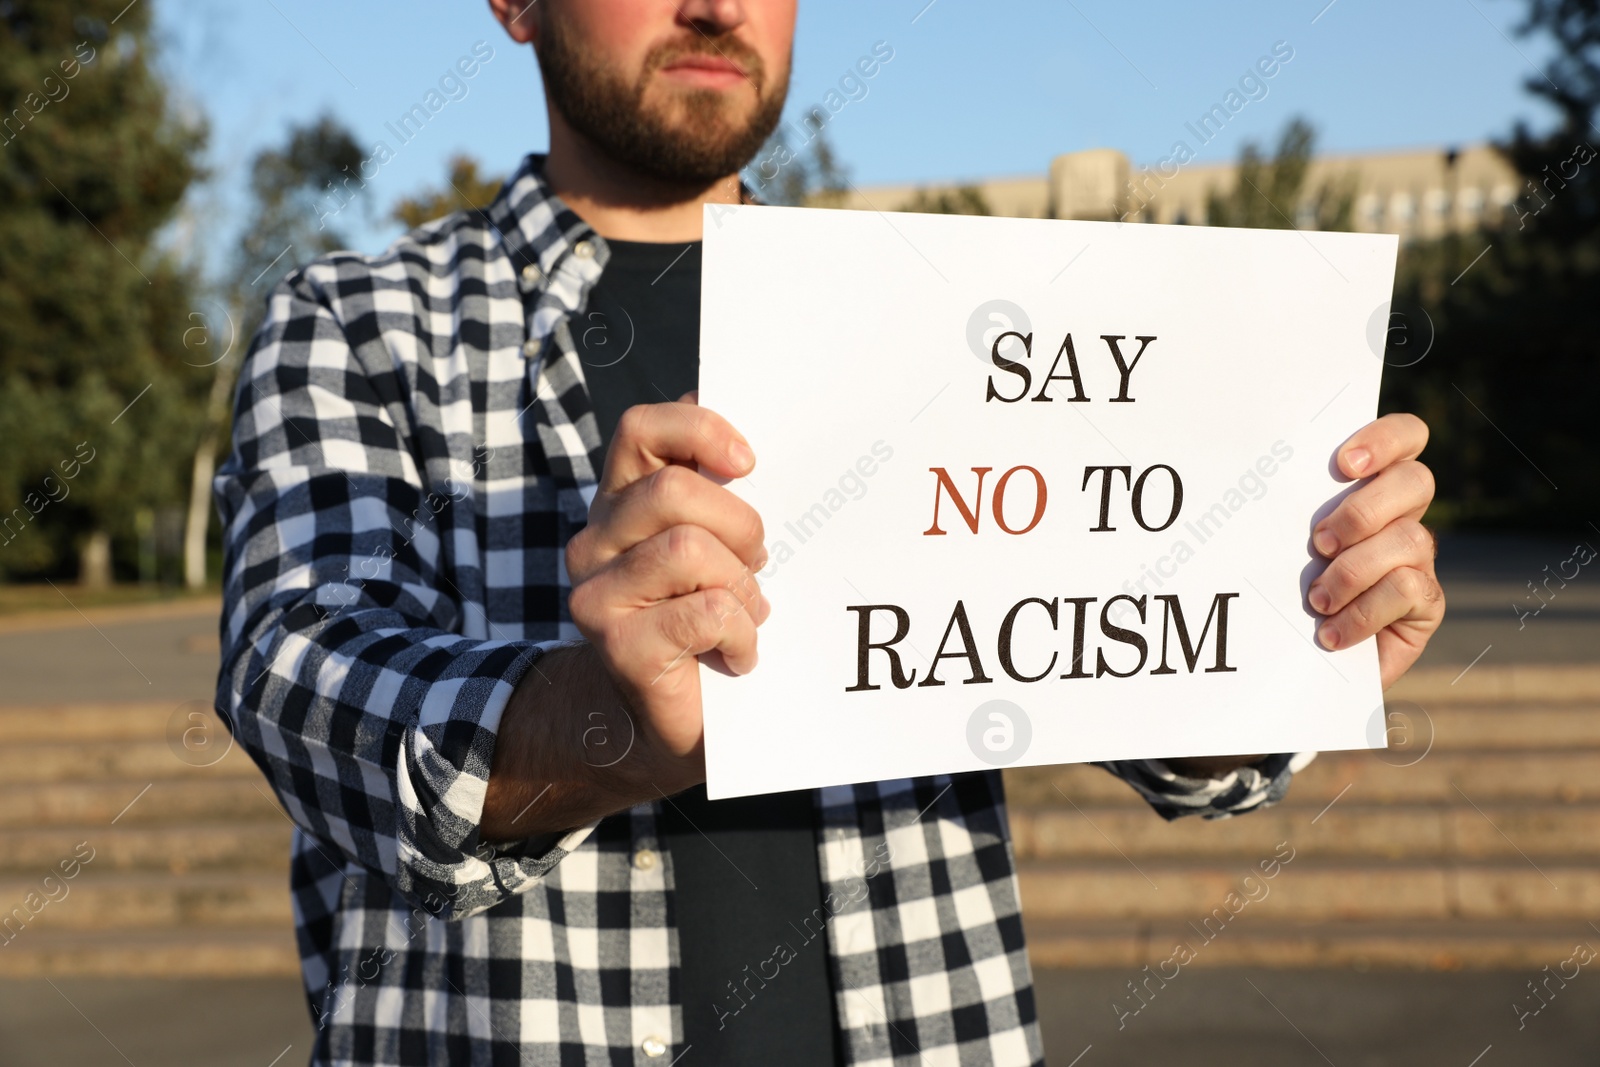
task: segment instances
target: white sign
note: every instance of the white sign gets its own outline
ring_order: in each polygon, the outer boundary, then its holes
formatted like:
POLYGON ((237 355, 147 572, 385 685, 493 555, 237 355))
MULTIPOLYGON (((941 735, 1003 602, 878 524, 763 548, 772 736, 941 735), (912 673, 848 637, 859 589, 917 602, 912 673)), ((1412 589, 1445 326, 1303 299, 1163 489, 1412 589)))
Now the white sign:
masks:
POLYGON ((753 444, 759 466, 731 487, 763 515, 770 561, 759 577, 774 609, 760 632, 760 666, 744 678, 702 669, 709 795, 714 798, 995 767, 1139 758, 1382 747, 1385 733, 1375 639, 1331 654, 1314 642, 1318 617, 1304 594, 1326 563, 1309 545, 1313 524, 1354 487, 1333 466, 1337 446, 1375 417, 1397 247, 1395 236, 720 206, 705 211, 700 402, 728 418, 753 444))

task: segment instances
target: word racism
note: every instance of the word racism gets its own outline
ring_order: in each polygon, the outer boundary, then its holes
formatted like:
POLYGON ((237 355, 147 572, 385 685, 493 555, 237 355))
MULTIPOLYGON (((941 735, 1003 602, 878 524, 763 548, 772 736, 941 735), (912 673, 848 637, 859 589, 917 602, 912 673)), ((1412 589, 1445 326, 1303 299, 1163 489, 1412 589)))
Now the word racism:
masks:
MULTIPOLYGON (((1005 614, 993 644, 1000 669, 1015 682, 1032 683, 1045 679, 1056 670, 1059 652, 1041 669, 1028 674, 1013 661, 1013 635, 1024 610, 1029 608, 1026 625, 1039 626, 1043 615, 1052 631, 1060 630, 1062 604, 1072 605, 1071 667, 1059 678, 1131 677, 1144 669, 1150 657, 1150 643, 1144 634, 1119 624, 1113 617, 1127 603, 1146 624, 1151 599, 1161 603, 1161 655, 1154 676, 1179 673, 1169 662, 1169 634, 1175 631, 1187 671, 1194 674, 1215 620, 1214 660, 1204 673, 1235 673, 1227 663, 1230 600, 1241 596, 1238 591, 1217 593, 1207 607, 1198 637, 1192 640, 1188 619, 1197 616, 1192 605, 1187 617, 1177 595, 1115 595, 1104 601, 1099 612, 1099 632, 1108 640, 1136 651, 1137 661, 1122 670, 1097 649, 1093 671, 1084 669, 1089 608, 1099 597, 1030 596, 1015 603, 1005 614)), ((944 686, 937 673, 944 659, 965 660, 967 672, 963 685, 992 683, 963 601, 957 600, 944 627, 943 636, 922 681, 916 682, 917 670, 906 671, 896 646, 909 637, 912 627, 909 612, 893 603, 848 605, 846 611, 856 613, 857 646, 855 682, 845 692, 868 692, 883 688, 872 678, 873 651, 881 651, 895 689, 944 686), (894 632, 889 638, 872 639, 874 614, 883 612, 894 619, 894 632)), ((1095 482, 1098 494, 1097 522, 1086 529, 1093 533, 1114 533, 1112 500, 1125 494, 1132 519, 1145 532, 1165 531, 1179 519, 1184 501, 1182 478, 1174 466, 1158 463, 1135 475, 1131 466, 1085 466, 1078 490, 1088 492, 1095 482), (1147 482, 1160 495, 1166 485, 1171 489, 1163 503, 1147 505, 1147 482), (1116 479, 1120 474, 1123 494, 1117 493, 1116 479)), ((1011 380, 988 376, 984 403, 1053 403, 1052 386, 1056 382, 1067 403, 1090 403, 1072 335, 1068 332, 1036 389, 1033 368, 1034 334, 1008 331, 993 339, 991 362, 1011 380), (1000 347, 1009 338, 1020 340, 1023 362, 1000 356, 1000 347)), ((1045 517, 1049 498, 1046 476, 1035 466, 1021 464, 1010 467, 993 482, 991 509, 994 527, 1009 536, 1024 536, 1037 528, 1045 517), (1023 524, 1006 511, 1004 499, 1013 479, 1032 482, 1032 513, 1023 524)), ((992 467, 971 467, 976 483, 970 502, 944 467, 928 468, 934 476, 932 520, 922 536, 951 536, 940 524, 940 505, 947 496, 970 535, 979 535, 983 520, 985 480, 992 467)), ((1129 359, 1125 352, 1126 335, 1101 335, 1118 377, 1117 392, 1108 403, 1135 403, 1131 377, 1158 338, 1154 335, 1135 335, 1138 348, 1129 359)), ((1125 665, 1129 653, 1118 654, 1125 665)))
POLYGON ((1154 972, 1148 964, 1142 969, 1143 978, 1136 986, 1134 978, 1127 981, 1127 987, 1132 995, 1126 999, 1132 1008, 1113 1000, 1111 1007, 1119 1022, 1119 1030, 1126 1028, 1127 1019, 1140 1013, 1166 984, 1177 978, 1183 968, 1198 958, 1199 950, 1215 940, 1249 904, 1262 902, 1272 890, 1267 882, 1277 877, 1296 856, 1296 850, 1286 840, 1275 845, 1274 858, 1260 861, 1261 880, 1253 872, 1241 878, 1240 891, 1230 891, 1223 899, 1222 905, 1213 909, 1197 927, 1192 921, 1187 924, 1201 938, 1197 947, 1186 941, 1177 943, 1168 957, 1155 965, 1154 972))
MULTIPOLYGON (((481 40, 473 44, 471 57, 460 56, 452 69, 447 68, 438 79, 438 89, 430 88, 420 102, 414 104, 396 120, 385 124, 401 148, 417 137, 432 117, 440 113, 448 103, 465 100, 471 90, 468 84, 495 55, 493 47, 481 40)), ((369 156, 358 164, 359 174, 351 174, 347 165, 344 169, 347 176, 337 189, 331 181, 327 184, 329 209, 318 206, 318 230, 324 229, 327 219, 339 214, 396 154, 386 141, 378 140, 369 156)))

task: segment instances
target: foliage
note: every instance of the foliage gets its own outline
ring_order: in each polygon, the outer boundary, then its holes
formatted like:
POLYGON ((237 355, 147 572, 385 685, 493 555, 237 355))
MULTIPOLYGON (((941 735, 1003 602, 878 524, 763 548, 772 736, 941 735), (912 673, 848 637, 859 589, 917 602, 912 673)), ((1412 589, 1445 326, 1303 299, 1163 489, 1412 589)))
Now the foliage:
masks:
POLYGON ((981 189, 974 185, 963 185, 948 189, 931 190, 919 188, 911 198, 899 206, 898 210, 912 212, 987 216, 994 214, 981 189))
POLYGON ((1209 225, 1286 229, 1351 230, 1353 191, 1347 182, 1329 181, 1308 194, 1306 186, 1316 138, 1312 127, 1301 118, 1292 119, 1281 135, 1272 160, 1265 160, 1259 147, 1251 142, 1242 148, 1236 185, 1227 194, 1213 193, 1207 197, 1207 221, 1209 225))
POLYGON ((459 154, 451 158, 445 187, 426 189, 397 201, 389 217, 410 229, 461 210, 486 207, 494 200, 505 180, 501 177, 479 175, 479 163, 470 156, 459 154))
POLYGON ((1600 107, 1600 0, 1532 0, 1522 32, 1548 34, 1557 47, 1546 76, 1529 79, 1528 89, 1554 104, 1561 118, 1551 130, 1536 135, 1520 123, 1498 148, 1527 180, 1517 202, 1497 229, 1453 236, 1403 250, 1396 290, 1396 312, 1414 329, 1432 331, 1432 350, 1415 366, 1385 368, 1384 408, 1415 410, 1429 418, 1434 433, 1428 452, 1445 506, 1436 517, 1478 524, 1573 527, 1591 534, 1600 492, 1600 428, 1591 409, 1600 391, 1600 304, 1600 163, 1594 119, 1600 107))
POLYGON ((209 388, 192 446, 188 508, 183 547, 185 584, 194 589, 205 585, 211 512, 210 485, 218 457, 228 438, 230 402, 244 351, 263 317, 265 298, 287 272, 320 254, 337 250, 347 243, 335 220, 353 202, 366 211, 371 205, 361 173, 362 154, 349 130, 332 118, 324 116, 312 123, 291 127, 283 146, 263 149, 250 162, 251 205, 227 274, 220 286, 232 327, 227 338, 211 336, 213 323, 205 322, 186 333, 198 342, 189 346, 200 358, 197 364, 211 367, 209 388))
POLYGON ((150 5, 128 6, 124 0, 5 0, 0 6, 0 313, 0 515, 17 521, 0 540, 0 574, 71 572, 70 551, 94 530, 126 538, 138 509, 181 500, 199 389, 182 343, 196 283, 189 271, 158 246, 161 232, 198 176, 206 131, 197 120, 177 114, 151 54, 150 5), (94 457, 65 482, 63 464, 91 451, 94 457))
POLYGON ((282 146, 260 150, 250 163, 250 209, 230 266, 228 284, 230 298, 241 320, 241 339, 247 342, 260 320, 266 296, 283 276, 317 256, 346 247, 349 241, 337 222, 343 205, 353 199, 364 210, 370 209, 370 196, 359 172, 364 156, 352 133, 332 116, 325 115, 310 123, 290 127, 282 146))
POLYGON ((756 158, 746 169, 746 181, 759 199, 767 203, 790 206, 839 207, 845 203, 849 186, 848 173, 823 129, 827 117, 816 108, 805 118, 806 140, 797 148, 790 144, 785 125, 779 127, 756 158))

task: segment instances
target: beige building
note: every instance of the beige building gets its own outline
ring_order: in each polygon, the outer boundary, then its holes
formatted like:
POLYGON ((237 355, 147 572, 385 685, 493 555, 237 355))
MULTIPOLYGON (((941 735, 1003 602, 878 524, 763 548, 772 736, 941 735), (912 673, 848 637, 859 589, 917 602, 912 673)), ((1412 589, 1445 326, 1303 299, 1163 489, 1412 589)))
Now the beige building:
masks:
MULTIPOLYGON (((1489 145, 1474 145, 1451 154, 1438 149, 1318 157, 1312 161, 1304 187, 1306 200, 1296 212, 1295 225, 1309 225, 1314 217, 1313 197, 1328 183, 1344 183, 1353 194, 1353 225, 1356 230, 1391 233, 1407 238, 1432 237, 1451 230, 1469 230, 1539 207, 1516 171, 1489 145), (1514 209, 1513 204, 1524 194, 1528 200, 1514 209)), ((1236 164, 1159 164, 1137 169, 1121 151, 1094 149, 1057 156, 1043 175, 989 179, 973 183, 997 216, 1143 221, 1204 224, 1208 194, 1230 192, 1238 182, 1236 164)), ((844 206, 885 210, 903 208, 920 190, 935 193, 955 185, 869 187, 847 195, 844 206)))

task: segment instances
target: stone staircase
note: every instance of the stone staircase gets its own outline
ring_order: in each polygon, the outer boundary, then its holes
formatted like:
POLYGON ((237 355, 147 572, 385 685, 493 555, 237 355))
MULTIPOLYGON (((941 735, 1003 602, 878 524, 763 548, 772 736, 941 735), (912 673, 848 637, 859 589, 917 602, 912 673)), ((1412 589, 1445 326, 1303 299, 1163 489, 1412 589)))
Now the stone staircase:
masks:
MULTIPOLYGON (((1536 969, 1568 958, 1578 940, 1600 945, 1600 847, 1600 668, 1476 668, 1452 683, 1453 672, 1417 672, 1390 693, 1392 751, 1325 753, 1298 777, 1286 803, 1241 819, 1163 823, 1121 783, 1093 767, 1031 768, 1007 774, 1028 932, 1036 967, 1139 967, 1168 959, 1183 941, 1197 965, 1536 969)), ((200 703, 0 708, 0 975, 289 976, 298 974, 287 891, 289 823, 251 762, 211 720, 187 718, 200 703)))
POLYGON ((296 975, 298 971, 287 888, 287 861, 291 825, 255 768, 201 701, 178 706, 163 703, 0 709, 0 916, 0 978, 63 974, 178 977, 296 975))
POLYGON ((1478 667, 1466 673, 1416 671, 1388 693, 1391 751, 1324 753, 1298 776, 1285 803, 1230 821, 1162 823, 1120 782, 1092 767, 1022 769, 1007 773, 1026 924, 1036 967, 1141 967, 1170 959, 1181 943, 1197 965, 1249 965, 1274 967, 1533 968, 1566 960, 1579 940, 1600 946, 1600 864, 1600 667, 1478 667))

